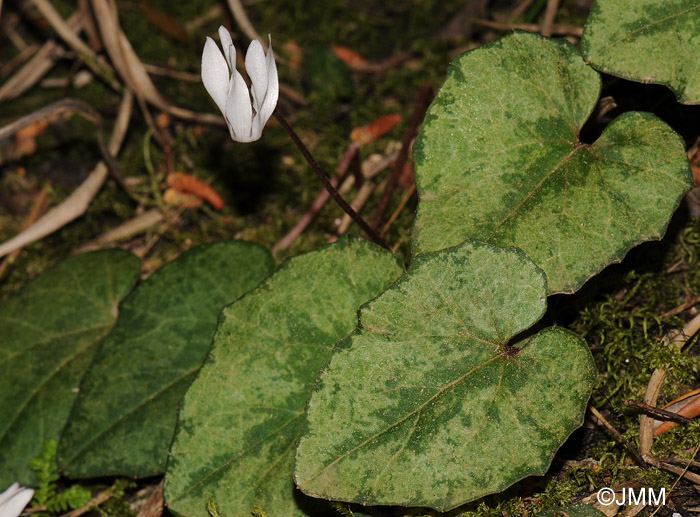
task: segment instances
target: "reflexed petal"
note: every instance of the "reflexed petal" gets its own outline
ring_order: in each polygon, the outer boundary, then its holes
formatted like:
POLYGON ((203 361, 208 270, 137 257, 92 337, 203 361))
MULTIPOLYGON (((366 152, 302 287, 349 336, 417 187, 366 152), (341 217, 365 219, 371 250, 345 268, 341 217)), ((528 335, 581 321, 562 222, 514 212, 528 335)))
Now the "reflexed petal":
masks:
POLYGON ((248 88, 240 73, 235 70, 232 88, 226 105, 226 109, 224 115, 227 122, 233 139, 240 142, 247 142, 252 141, 250 136, 252 125, 252 107, 248 88))
POLYGON ((256 114, 253 119, 252 123, 251 134, 250 142, 257 140, 261 137, 266 121, 261 118, 259 114, 256 114))
POLYGON ((269 119, 273 112, 277 103, 279 95, 279 86, 278 75, 271 42, 271 37, 269 34, 269 45, 268 52, 266 56, 266 65, 268 77, 267 80, 267 89, 264 100, 258 111, 262 121, 262 126, 269 119))
POLYGON ((21 490, 18 482, 14 482, 10 487, 0 494, 0 507, 6 502, 12 498, 15 494, 21 490))
POLYGON ((257 40, 252 40, 246 53, 245 62, 246 71, 251 80, 252 86, 251 90, 253 95, 254 104, 256 111, 259 111, 265 96, 268 85, 268 73, 264 50, 261 43, 257 40))
POLYGON ((227 61, 229 65, 231 72, 231 74, 236 67, 236 61, 235 48, 233 45, 232 39, 227 29, 222 25, 218 29, 221 44, 227 61))
MULTIPOLYGON (((0 517, 18 517, 29 503, 33 497, 34 491, 28 488, 19 488, 18 484, 13 484, 9 489, 15 489, 9 499, 0 504, 0 517)), ((9 490, 2 494, 4 496, 11 490, 9 490)))
POLYGON ((229 68, 224 57, 212 38, 207 37, 202 56, 201 73, 204 86, 207 91, 224 115, 229 91, 229 68))

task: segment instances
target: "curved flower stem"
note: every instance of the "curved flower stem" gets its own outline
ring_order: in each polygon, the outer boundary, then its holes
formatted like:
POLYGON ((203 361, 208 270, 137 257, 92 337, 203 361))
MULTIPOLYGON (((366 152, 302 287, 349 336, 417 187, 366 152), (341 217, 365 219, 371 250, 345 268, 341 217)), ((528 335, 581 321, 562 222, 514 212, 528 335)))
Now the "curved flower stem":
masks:
POLYGON ((380 246, 388 250, 390 249, 381 237, 372 228, 342 197, 332 184, 329 178, 318 165, 313 156, 282 114, 276 108, 273 114, 299 149, 330 195, 340 206, 363 230, 371 241, 380 246))

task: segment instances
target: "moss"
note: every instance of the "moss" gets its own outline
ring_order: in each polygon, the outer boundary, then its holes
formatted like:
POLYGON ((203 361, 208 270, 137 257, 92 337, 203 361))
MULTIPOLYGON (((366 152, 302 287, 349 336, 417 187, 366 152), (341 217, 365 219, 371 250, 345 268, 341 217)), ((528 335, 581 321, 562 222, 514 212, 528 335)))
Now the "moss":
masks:
MULTIPOLYGON (((375 0, 311 2, 284 0, 247 4, 246 10, 261 34, 272 33, 276 51, 284 57, 283 42, 294 40, 304 49, 314 44, 347 46, 375 63, 406 52, 410 61, 379 74, 352 74, 352 92, 347 99, 309 106, 290 114, 293 124, 325 170, 332 173, 348 145, 350 131, 386 113, 401 112, 405 120, 387 136, 361 150, 363 157, 385 150, 389 141, 400 141, 408 123, 419 86, 425 82, 437 89, 443 81, 454 45, 442 42, 435 36, 464 4, 463 0, 394 2, 379 2, 375 0)), ((591 346, 600 376, 591 401, 634 446, 638 445, 639 413, 623 405, 627 399, 641 400, 653 368, 670 363, 669 374, 662 388, 661 403, 698 386, 700 351, 694 340, 680 352, 663 344, 662 338, 669 330, 682 328, 690 314, 662 315, 700 293, 700 220, 681 220, 663 243, 640 246, 620 265, 609 268, 574 295, 550 298, 549 321, 579 332, 591 346)), ((131 244, 152 244, 144 265, 150 272, 193 245, 229 238, 243 238, 271 247, 298 221, 322 187, 282 129, 272 123, 258 143, 243 145, 232 142, 224 128, 196 128, 193 124, 176 122, 171 125, 173 166, 209 182, 223 197, 227 206, 221 213, 205 208, 185 212, 162 232, 151 231, 131 244)), ((628 452, 607 432, 598 428, 575 435, 561 453, 582 466, 564 467, 557 461, 546 476, 523 481, 505 492, 457 509, 452 515, 497 516, 526 516, 567 503, 600 487, 641 477, 652 487, 670 486, 674 478, 659 469, 644 470, 629 464, 628 452)), ((81 218, 52 235, 26 248, 0 281, 0 302, 19 289, 23 283, 98 235, 136 215, 141 207, 109 180, 81 218)), ((34 188, 49 180, 54 185, 52 204, 62 201, 99 158, 93 126, 75 118, 39 138, 40 152, 10 165, 24 165, 34 188), (71 173, 72 184, 56 182, 58 167, 48 168, 42 176, 37 170, 67 156, 82 166, 80 174, 71 173)), ((142 61, 198 74, 203 39, 229 18, 215 19, 190 33, 190 43, 178 42, 145 15, 138 2, 119 2, 120 23, 142 61)), ((121 96, 97 80, 83 89, 63 91, 36 87, 4 106, 0 121, 3 125, 66 95, 85 100, 103 114, 108 135, 121 96)), ((333 235, 341 210, 330 201, 303 235, 278 255, 277 261, 318 247, 333 235)), ((143 144, 148 130, 136 108, 119 160, 126 177, 147 178, 143 144)), ((157 87, 175 104, 198 111, 217 111, 201 84, 154 77, 157 87)), ((683 455, 700 441, 700 424, 678 427, 656 439, 653 452, 659 457, 683 455)), ((214 0, 184 2, 148 0, 148 6, 163 12, 181 27, 219 4, 214 0)), ((399 253, 409 258, 409 235, 416 205, 415 195, 388 231, 387 241, 399 245, 399 253)), ((0 240, 19 232, 22 216, 0 208, 0 240)), ((281 80, 299 92, 304 92, 302 72, 284 64, 279 67, 281 80)), ((579 23, 582 16, 575 0, 563 1, 558 23, 579 23)), ((106 515, 133 515, 122 496, 102 507, 106 515)), ((164 176, 166 155, 154 144, 150 145, 151 161, 157 174, 164 176)), ((377 515, 436 515, 424 509, 373 509, 377 515)), ((155 206, 156 193, 147 182, 135 188, 148 207, 155 206)), ((75 72, 66 60, 53 69, 49 77, 65 77, 75 72)), ((386 211, 385 222, 401 200, 403 192, 397 188, 386 211)), ((379 201, 375 195, 361 211, 370 219, 379 201)), ((0 180, 0 190, 11 191, 13 178, 7 173, 0 180)), ((73 3, 60 1, 57 6, 64 17, 74 9, 73 3)), ((318 99, 313 90, 305 93, 310 100, 318 99)), ((378 179, 389 177, 386 170, 378 179)))

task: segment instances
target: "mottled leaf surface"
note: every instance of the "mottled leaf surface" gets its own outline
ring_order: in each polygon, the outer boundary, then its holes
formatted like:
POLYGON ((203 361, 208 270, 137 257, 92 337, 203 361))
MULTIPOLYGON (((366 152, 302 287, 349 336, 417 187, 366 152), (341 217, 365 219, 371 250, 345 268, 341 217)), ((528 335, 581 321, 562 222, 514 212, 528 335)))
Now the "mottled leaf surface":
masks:
MULTIPOLYGON (((314 514, 313 501, 294 489, 292 464, 295 445, 300 432, 305 403, 318 372, 328 359, 333 345, 356 327, 358 306, 387 288, 403 272, 399 261, 389 253, 365 241, 346 238, 322 249, 292 258, 258 288, 223 310, 210 355, 184 398, 167 467, 164 492, 169 509, 177 514, 189 517, 207 516, 206 503, 213 500, 224 516, 248 516, 254 506, 260 506, 268 517, 288 517, 314 514)), ((325 506, 320 515, 328 515, 331 510, 325 506)))
POLYGON ((431 251, 458 244, 468 238, 521 248, 546 273, 549 292, 574 292, 589 278, 613 262, 620 261, 633 246, 647 240, 661 238, 671 216, 692 182, 682 140, 664 123, 648 113, 630 112, 613 121, 593 145, 584 145, 578 139, 579 131, 597 102, 601 80, 569 43, 518 32, 462 55, 451 66, 448 77, 432 105, 414 149, 420 203, 412 237, 415 252, 431 251))
POLYGON ((700 4, 694 0, 597 0, 593 6, 584 31, 581 46, 582 55, 597 69, 616 76, 640 82, 666 85, 674 92, 682 103, 700 104, 700 4))
POLYGON ((125 251, 111 250, 73 256, 46 271, 30 283, 17 295, 0 306, 0 439, 0 487, 6 487, 17 481, 25 485, 37 483, 34 475, 28 468, 28 461, 41 452, 46 441, 57 440, 75 399, 80 381, 95 353, 98 344, 111 329, 117 318, 119 303, 139 278, 140 262, 135 256, 125 251))
POLYGON ((117 323, 82 382, 78 398, 59 442, 59 464, 66 475, 72 477, 95 477, 109 475, 144 477, 162 473, 175 427, 178 404, 202 364, 212 340, 221 308, 253 288, 272 272, 275 263, 268 251, 258 245, 241 241, 227 241, 193 248, 152 275, 125 300, 117 323))
POLYGON ((562 328, 548 328, 510 347, 506 345, 512 337, 535 323, 545 311, 546 289, 544 275, 521 250, 470 241, 456 247, 418 256, 402 279, 376 299, 362 306, 357 330, 337 345, 309 400, 305 429, 297 449, 295 479, 302 491, 312 496, 371 505, 428 506, 442 511, 505 489, 525 476, 544 474, 557 448, 581 423, 596 374, 591 354, 581 338, 562 328))

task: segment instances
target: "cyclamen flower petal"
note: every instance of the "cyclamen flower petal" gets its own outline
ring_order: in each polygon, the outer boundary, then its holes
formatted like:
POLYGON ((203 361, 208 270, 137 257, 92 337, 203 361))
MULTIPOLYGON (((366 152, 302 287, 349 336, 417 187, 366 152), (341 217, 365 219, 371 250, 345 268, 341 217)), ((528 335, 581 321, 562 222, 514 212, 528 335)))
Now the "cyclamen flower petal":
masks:
POLYGON ((7 490, 0 494, 0 517, 18 517, 29 503, 34 495, 34 490, 27 488, 20 487, 18 483, 14 483, 7 490))
POLYGON ((236 52, 229 32, 222 26, 218 30, 223 50, 223 54, 212 38, 207 37, 202 56, 202 78, 204 86, 224 116, 232 139, 241 142, 250 142, 260 139, 265 124, 274 111, 279 95, 279 83, 270 36, 270 45, 266 55, 261 43, 256 40, 252 41, 246 54, 245 61, 246 70, 251 80, 250 90, 242 77, 236 69, 236 52))

